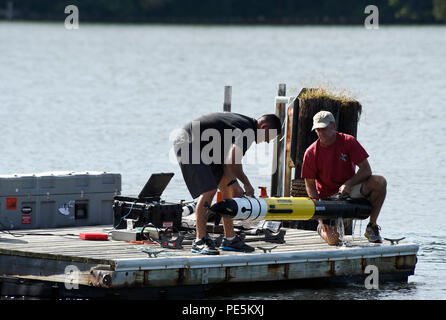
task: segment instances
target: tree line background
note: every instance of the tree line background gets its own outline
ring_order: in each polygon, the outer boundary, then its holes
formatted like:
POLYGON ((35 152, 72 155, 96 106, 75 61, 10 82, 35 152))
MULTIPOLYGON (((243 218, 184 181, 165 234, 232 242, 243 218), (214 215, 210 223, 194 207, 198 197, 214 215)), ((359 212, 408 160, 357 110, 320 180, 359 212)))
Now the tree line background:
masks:
POLYGON ((64 20, 66 16, 63 9, 68 5, 76 5, 79 9, 79 20, 89 22, 149 22, 172 23, 245 23, 268 24, 362 24, 367 14, 363 13, 366 6, 372 4, 379 8, 379 23, 390 24, 395 23, 402 24, 419 23, 442 24, 446 23, 446 0, 338 0, 192 0, 0 0, 0 20, 7 17, 6 8, 13 6, 13 14, 12 19, 23 20, 64 20))

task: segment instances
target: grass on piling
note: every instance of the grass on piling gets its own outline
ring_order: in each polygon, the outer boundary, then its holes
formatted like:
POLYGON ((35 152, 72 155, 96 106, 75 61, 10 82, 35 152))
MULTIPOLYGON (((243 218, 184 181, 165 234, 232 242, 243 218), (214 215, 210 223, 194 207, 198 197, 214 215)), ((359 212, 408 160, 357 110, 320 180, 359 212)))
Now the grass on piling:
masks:
POLYGON ((340 101, 343 103, 356 102, 354 95, 347 89, 342 89, 336 91, 327 87, 320 87, 316 88, 309 88, 303 91, 299 96, 301 99, 324 98, 340 101))

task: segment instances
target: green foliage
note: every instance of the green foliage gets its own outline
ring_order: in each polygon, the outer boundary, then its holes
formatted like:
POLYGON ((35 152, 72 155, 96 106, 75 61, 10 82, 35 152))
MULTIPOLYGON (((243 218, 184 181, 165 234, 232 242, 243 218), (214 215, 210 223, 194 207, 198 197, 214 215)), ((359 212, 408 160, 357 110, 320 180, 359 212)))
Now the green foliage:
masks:
POLYGON ((446 21, 446 0, 433 0, 433 4, 432 13, 436 21, 445 23, 446 21))
POLYGON ((395 10, 394 17, 396 21, 401 22, 407 23, 412 22, 424 22, 433 20, 432 11, 433 4, 433 0, 428 1, 412 0, 389 0, 389 6, 395 10))

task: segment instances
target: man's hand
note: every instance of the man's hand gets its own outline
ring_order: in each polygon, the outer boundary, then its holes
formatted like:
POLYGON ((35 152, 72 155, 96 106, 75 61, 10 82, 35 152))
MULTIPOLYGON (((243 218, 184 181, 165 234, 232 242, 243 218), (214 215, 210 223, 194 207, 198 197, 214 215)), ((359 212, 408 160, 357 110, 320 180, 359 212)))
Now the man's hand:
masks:
POLYGON ((250 183, 246 184, 244 186, 246 196, 253 197, 254 195, 254 189, 250 183))
POLYGON ((242 197, 245 194, 247 196, 253 197, 254 195, 254 190, 251 184, 244 185, 244 191, 243 189, 237 181, 237 182, 232 185, 232 194, 234 198, 242 197))
POLYGON ((354 186, 365 181, 366 180, 371 176, 372 172, 370 166, 370 165, 367 159, 364 160, 364 161, 359 164, 358 165, 359 168, 355 175, 344 183, 339 189, 339 193, 343 196, 349 195, 353 186, 354 186))
POLYGON ((238 182, 237 182, 232 185, 232 194, 234 198, 238 198, 243 196, 244 191, 243 190, 239 184, 238 182))
POLYGON ((348 182, 347 182, 342 185, 341 185, 339 189, 339 193, 343 196, 348 196, 350 194, 352 187, 348 182))

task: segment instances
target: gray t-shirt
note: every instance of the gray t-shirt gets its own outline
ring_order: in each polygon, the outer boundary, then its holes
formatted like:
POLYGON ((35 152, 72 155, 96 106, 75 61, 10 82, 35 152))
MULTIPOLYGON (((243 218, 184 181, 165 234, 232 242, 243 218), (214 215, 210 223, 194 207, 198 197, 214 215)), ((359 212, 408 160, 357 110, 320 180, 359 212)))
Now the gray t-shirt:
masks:
POLYGON ((200 152, 201 158, 204 163, 223 164, 232 145, 235 144, 240 147, 243 156, 255 140, 257 140, 257 123, 256 119, 240 114, 228 112, 217 112, 204 115, 190 122, 183 127, 185 133, 187 133, 188 142, 192 147, 192 152, 200 152))

